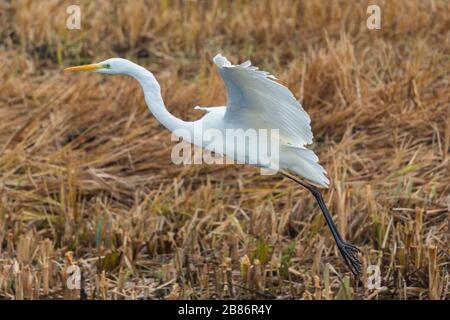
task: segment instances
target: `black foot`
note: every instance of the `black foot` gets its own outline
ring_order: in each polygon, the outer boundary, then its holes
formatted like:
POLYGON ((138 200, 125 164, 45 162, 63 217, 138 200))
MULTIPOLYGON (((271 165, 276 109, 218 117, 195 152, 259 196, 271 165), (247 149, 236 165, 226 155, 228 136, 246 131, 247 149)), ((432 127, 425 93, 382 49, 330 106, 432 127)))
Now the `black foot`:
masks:
POLYGON ((361 267, 362 265, 357 255, 361 251, 355 246, 347 243, 343 241, 339 243, 337 243, 337 244, 340 251, 348 267, 353 274, 357 277, 359 277, 361 273, 361 267))

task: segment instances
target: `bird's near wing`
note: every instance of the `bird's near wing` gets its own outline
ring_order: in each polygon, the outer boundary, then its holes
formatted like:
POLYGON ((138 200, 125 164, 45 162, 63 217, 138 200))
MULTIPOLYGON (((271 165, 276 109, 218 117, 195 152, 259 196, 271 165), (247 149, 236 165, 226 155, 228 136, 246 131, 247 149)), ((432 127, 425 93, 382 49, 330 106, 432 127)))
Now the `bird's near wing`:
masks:
POLYGON ((227 92, 227 106, 224 118, 238 122, 243 120, 251 124, 257 129, 263 128, 268 129, 278 129, 281 142, 294 147, 303 147, 308 144, 311 144, 313 136, 311 129, 309 116, 302 107, 288 88, 275 81, 277 80, 274 76, 251 65, 251 61, 247 61, 239 65, 233 65, 223 56, 219 54, 214 57, 214 62, 218 66, 219 72, 225 83, 227 92))

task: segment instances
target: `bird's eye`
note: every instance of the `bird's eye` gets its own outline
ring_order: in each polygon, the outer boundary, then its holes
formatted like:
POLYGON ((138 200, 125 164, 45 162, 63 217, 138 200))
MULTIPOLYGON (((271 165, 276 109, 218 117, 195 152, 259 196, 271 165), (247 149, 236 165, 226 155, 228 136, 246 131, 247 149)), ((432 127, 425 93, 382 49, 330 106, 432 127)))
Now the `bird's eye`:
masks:
POLYGON ((111 65, 109 64, 105 64, 105 68, 107 69, 111 69, 111 65))

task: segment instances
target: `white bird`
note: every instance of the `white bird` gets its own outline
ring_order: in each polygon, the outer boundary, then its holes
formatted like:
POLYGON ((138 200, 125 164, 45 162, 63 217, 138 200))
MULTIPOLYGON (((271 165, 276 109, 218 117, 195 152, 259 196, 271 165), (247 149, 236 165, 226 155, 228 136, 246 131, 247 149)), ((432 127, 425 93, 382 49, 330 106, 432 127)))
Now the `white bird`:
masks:
POLYGON ((329 181, 323 168, 318 162, 318 158, 315 153, 304 146, 312 143, 313 135, 311 129, 309 116, 288 88, 280 84, 274 76, 251 65, 250 60, 238 65, 233 65, 219 53, 213 59, 225 84, 227 93, 227 106, 203 108, 198 106, 194 108, 207 111, 203 117, 195 121, 184 121, 172 115, 165 107, 159 84, 153 74, 145 68, 125 59, 113 58, 99 63, 65 68, 66 71, 93 71, 99 73, 129 75, 138 81, 144 92, 145 100, 151 113, 156 117, 161 124, 184 140, 235 160, 236 162, 249 164, 277 171, 308 189, 314 196, 320 207, 337 245, 348 267, 355 276, 359 276, 361 265, 358 256, 359 249, 343 240, 336 227, 322 197, 319 187, 328 187, 329 181), (238 137, 248 130, 262 130, 270 130, 271 134, 267 139, 256 135, 255 140, 234 144, 235 136, 228 134, 229 130, 239 131, 238 137), (266 161, 261 161, 261 155, 255 146, 268 149, 270 145, 277 145, 278 149, 275 155, 266 161), (222 134, 223 139, 213 139, 205 134, 195 134, 199 130, 204 133, 213 130, 216 136, 222 134))

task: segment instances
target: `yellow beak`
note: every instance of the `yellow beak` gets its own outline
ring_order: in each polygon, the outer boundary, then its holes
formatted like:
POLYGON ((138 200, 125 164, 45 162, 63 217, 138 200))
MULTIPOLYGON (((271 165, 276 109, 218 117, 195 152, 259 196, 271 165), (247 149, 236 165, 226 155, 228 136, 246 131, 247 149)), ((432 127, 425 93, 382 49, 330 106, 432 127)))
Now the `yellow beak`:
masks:
POLYGON ((65 71, 90 71, 100 69, 102 66, 99 64, 87 64, 89 65, 84 65, 78 66, 68 67, 63 70, 65 71))

